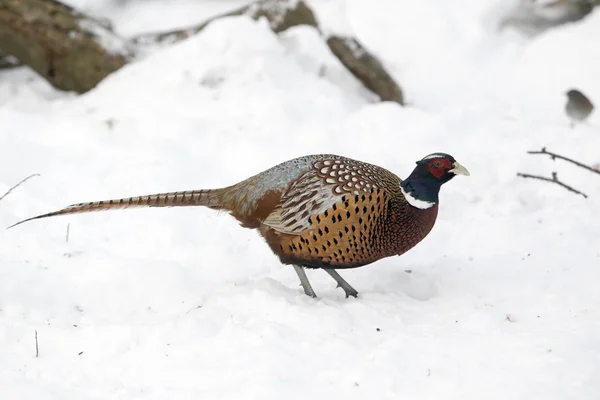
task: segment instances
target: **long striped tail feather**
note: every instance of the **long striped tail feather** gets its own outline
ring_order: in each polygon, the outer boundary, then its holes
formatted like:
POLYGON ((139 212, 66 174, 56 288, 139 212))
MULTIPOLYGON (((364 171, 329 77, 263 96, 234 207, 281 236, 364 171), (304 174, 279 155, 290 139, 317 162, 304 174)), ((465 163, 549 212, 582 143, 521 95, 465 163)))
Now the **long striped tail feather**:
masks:
POLYGON ((152 207, 173 207, 204 206, 216 209, 222 209, 221 200, 223 189, 215 189, 211 190, 199 190, 163 193, 118 199, 97 201, 75 204, 69 206, 63 209, 29 218, 16 223, 5 229, 9 229, 29 221, 45 218, 63 215, 102 211, 131 208, 152 207))

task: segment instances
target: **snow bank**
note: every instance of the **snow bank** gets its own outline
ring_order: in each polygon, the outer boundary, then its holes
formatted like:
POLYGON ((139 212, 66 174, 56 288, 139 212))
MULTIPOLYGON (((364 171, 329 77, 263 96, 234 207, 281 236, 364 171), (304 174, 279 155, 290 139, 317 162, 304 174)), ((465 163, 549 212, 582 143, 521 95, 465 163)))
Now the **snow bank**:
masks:
MULTIPOLYGON (((563 112, 563 90, 576 85, 600 105, 598 39, 598 16, 546 33, 530 41, 510 33, 500 33, 489 24, 493 1, 429 2, 383 1, 374 9, 365 1, 313 2, 326 29, 354 33, 385 62, 406 91, 410 107, 377 102, 344 70, 311 28, 298 27, 276 37, 264 22, 234 17, 211 24, 203 33, 123 68, 83 97, 55 92, 25 70, 0 73, 0 194, 30 173, 42 173, 0 201, 0 226, 76 202, 174 190, 217 187, 232 184, 279 162, 302 154, 332 152, 375 163, 406 177, 417 159, 436 151, 449 152, 471 171, 471 178, 457 178, 442 189, 439 221, 427 239, 408 254, 341 274, 361 293, 359 299, 346 299, 322 271, 308 271, 320 299, 305 297, 291 268, 280 265, 255 232, 240 229, 232 218, 205 209, 152 209, 75 216, 32 222, 0 234, 0 387, 5 398, 276 399, 284 398, 495 399, 594 399, 599 394, 600 248, 600 180, 581 169, 524 152, 544 146, 589 163, 600 162, 599 116, 572 131, 563 112), (590 195, 587 200, 555 185, 516 178, 517 171, 548 175, 556 169, 562 179, 590 195), (39 358, 35 357, 34 331, 38 330, 39 358)), ((154 12, 173 12, 165 1, 147 6, 154 12)), ((127 27, 117 19, 118 30, 127 27)))

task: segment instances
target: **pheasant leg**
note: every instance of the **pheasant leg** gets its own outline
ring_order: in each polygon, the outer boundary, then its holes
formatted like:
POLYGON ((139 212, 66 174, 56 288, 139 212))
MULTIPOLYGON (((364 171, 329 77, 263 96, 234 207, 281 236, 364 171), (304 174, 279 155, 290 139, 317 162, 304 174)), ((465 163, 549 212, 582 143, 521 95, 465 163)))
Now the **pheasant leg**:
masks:
POLYGON ((347 282, 337 273, 335 269, 324 269, 324 271, 328 273, 337 283, 337 287, 341 287, 344 291, 346 295, 347 298, 351 296, 356 297, 358 296, 358 292, 347 282))
POLYGON ((307 277, 303 267, 297 266, 298 265, 293 265, 294 268, 297 274, 306 295, 315 298, 317 297, 307 277))

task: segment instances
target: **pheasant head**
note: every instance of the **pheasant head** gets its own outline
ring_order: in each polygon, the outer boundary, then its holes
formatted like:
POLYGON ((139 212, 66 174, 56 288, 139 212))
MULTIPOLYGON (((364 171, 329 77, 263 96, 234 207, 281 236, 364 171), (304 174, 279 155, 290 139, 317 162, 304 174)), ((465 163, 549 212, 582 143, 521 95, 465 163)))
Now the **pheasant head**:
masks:
POLYGON ((402 193, 408 202, 413 206, 420 209, 427 209, 437 204, 439 191, 442 185, 450 180, 457 175, 461 175, 470 176, 468 170, 455 160, 451 155, 443 153, 433 153, 416 162, 417 165, 407 179, 400 183, 402 193))

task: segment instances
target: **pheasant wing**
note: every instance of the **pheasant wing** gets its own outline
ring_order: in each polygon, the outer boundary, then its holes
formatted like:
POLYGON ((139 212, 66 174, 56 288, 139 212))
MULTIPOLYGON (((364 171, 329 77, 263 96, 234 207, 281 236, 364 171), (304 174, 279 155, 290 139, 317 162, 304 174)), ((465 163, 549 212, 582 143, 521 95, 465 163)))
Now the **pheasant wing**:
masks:
POLYGON ((320 160, 314 163, 312 168, 295 180, 289 187, 273 211, 266 218, 262 223, 282 233, 298 235, 311 226, 310 217, 321 214, 325 212, 341 201, 342 196, 350 194, 357 195, 379 188, 382 177, 395 176, 391 172, 373 165, 345 158, 330 158, 320 160))

